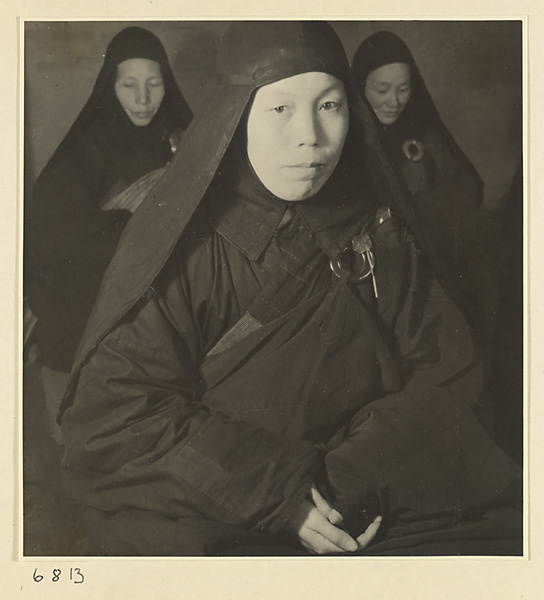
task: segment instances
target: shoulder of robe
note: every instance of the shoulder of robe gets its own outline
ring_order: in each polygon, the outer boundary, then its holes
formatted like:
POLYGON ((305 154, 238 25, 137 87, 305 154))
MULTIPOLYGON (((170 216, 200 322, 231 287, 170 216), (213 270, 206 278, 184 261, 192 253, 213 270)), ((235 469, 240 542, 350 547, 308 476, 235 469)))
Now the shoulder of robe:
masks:
POLYGON ((211 247, 218 234, 212 226, 199 211, 191 219, 183 233, 178 240, 168 261, 170 263, 175 263, 179 266, 187 265, 192 262, 200 258, 206 260, 206 257, 210 255, 211 247))

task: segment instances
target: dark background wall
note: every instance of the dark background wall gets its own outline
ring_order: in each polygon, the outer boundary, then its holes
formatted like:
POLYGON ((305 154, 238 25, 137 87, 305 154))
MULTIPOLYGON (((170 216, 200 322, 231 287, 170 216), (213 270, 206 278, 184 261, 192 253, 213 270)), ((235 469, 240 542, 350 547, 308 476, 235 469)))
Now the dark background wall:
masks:
MULTIPOLYGON (((513 21, 333 21, 333 25, 343 42, 350 60, 361 41, 373 32, 388 29, 400 35, 410 47, 443 119, 455 138, 474 163, 485 183, 486 205, 492 209, 500 206, 521 157, 522 72, 521 67, 522 50, 521 23, 513 21)), ((25 187, 29 192, 36 177, 73 122, 88 97, 101 66, 107 44, 118 31, 131 24, 138 24, 153 31, 165 45, 177 80, 190 106, 195 110, 214 86, 214 63, 218 39, 228 23, 207 21, 133 22, 80 22, 26 22, 25 28, 25 187)))

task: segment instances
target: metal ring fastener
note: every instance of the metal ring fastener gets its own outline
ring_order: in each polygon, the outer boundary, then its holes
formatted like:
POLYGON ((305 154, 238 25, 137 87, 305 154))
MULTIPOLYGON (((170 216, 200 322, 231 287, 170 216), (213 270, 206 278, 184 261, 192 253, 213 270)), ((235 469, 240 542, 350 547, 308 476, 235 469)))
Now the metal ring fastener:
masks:
POLYGON ((365 252, 360 254, 363 261, 361 268, 355 273, 346 268, 342 263, 341 257, 330 260, 330 267, 333 273, 340 279, 345 280, 350 283, 354 283, 362 281, 370 276, 373 272, 375 264, 374 256, 371 250, 366 250, 365 252))
POLYGON ((422 143, 414 139, 409 140, 405 141, 402 148, 405 156, 410 160, 417 162, 421 160, 424 155, 424 147, 422 143))

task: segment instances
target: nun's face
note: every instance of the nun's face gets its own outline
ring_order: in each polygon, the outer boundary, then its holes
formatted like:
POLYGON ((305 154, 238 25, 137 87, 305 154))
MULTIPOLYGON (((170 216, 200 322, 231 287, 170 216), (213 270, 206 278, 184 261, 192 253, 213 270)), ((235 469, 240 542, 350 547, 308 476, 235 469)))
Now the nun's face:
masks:
POLYGON ((150 123, 157 111, 164 97, 164 84, 161 69, 158 62, 147 59, 134 58, 123 61, 118 65, 115 92, 119 102, 134 125, 143 127, 150 123))
POLYGON ((379 120, 384 125, 392 125, 399 117, 410 99, 412 91, 411 84, 411 71, 409 65, 402 63, 393 63, 381 67, 371 72, 368 76, 364 88, 366 97, 379 120))
POLYGON ((257 175, 266 188, 280 199, 288 201, 300 201, 312 197, 322 188, 336 167, 343 148, 349 125, 348 105, 343 83, 332 75, 319 72, 306 72, 264 86, 256 92, 247 123, 247 149, 250 162, 257 175))

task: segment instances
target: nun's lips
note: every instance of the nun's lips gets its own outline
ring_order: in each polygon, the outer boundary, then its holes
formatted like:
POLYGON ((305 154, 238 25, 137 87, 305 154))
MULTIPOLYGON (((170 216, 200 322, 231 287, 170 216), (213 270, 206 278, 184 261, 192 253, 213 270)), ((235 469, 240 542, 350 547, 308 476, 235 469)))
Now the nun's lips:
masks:
POLYGON ((402 111, 398 110, 399 111, 382 111, 381 116, 382 114, 382 118, 390 119, 394 119, 396 120, 400 115, 402 111))
POLYGON ((290 174, 290 177, 297 181, 315 181, 321 178, 327 171, 327 164, 316 162, 305 162, 287 166, 287 173, 290 174))
POLYGON ((325 163, 313 162, 304 162, 306 163, 301 163, 293 165, 288 165, 287 168, 296 170, 309 171, 316 171, 326 166, 325 163))
POLYGON ((132 117, 139 120, 147 120, 151 119, 154 115, 156 111, 150 110, 146 110, 148 111, 135 111, 131 112, 132 117))

